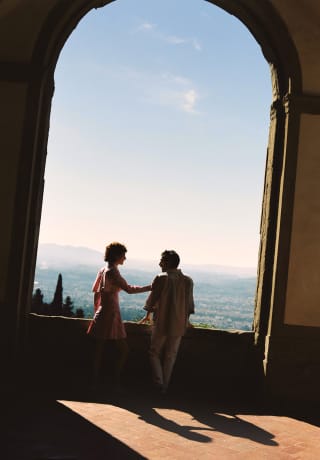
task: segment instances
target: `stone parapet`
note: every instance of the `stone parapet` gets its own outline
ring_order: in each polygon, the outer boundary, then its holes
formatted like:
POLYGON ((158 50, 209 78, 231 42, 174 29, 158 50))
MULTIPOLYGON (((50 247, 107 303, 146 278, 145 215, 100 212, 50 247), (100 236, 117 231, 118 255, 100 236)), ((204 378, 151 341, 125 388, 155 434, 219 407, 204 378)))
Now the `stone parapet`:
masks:
MULTIPOLYGON (((261 384, 262 361, 254 345, 254 333, 244 331, 190 328, 182 340, 172 379, 172 386, 180 387, 185 390, 196 391, 246 391, 257 387, 261 384)), ((25 361, 28 367, 28 374, 33 376, 32 380, 48 387, 64 388, 74 385, 80 386, 86 384, 90 371, 93 342, 85 333, 90 320, 59 317, 50 317, 30 314, 27 354, 25 361)), ((148 358, 148 349, 150 341, 151 327, 133 322, 125 322, 130 352, 125 371, 125 379, 137 385, 151 383, 150 368, 148 358)), ((106 358, 106 368, 110 364, 106 358)), ((110 358, 113 352, 110 346, 110 358)))

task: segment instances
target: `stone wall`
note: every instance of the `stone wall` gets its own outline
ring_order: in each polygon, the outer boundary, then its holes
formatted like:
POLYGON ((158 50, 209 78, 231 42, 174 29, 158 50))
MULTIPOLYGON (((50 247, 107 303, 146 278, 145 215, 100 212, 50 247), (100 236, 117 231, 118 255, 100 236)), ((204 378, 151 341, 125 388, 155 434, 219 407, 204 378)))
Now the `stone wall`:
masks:
MULTIPOLYGON (((228 331, 191 328, 183 339, 181 344, 172 379, 172 386, 187 391, 232 392, 232 394, 240 392, 250 392, 254 389, 261 388, 262 360, 254 346, 253 333, 240 331, 228 331)), ((38 385, 40 390, 53 389, 79 388, 86 384, 90 373, 91 359, 93 344, 91 340, 86 334, 89 320, 58 317, 49 317, 30 314, 29 327, 29 337, 25 360, 29 382, 33 385, 38 385)), ((150 341, 151 327, 131 322, 125 322, 130 353, 125 372, 125 380, 134 385, 151 385, 150 368, 148 358, 148 348, 150 341)))

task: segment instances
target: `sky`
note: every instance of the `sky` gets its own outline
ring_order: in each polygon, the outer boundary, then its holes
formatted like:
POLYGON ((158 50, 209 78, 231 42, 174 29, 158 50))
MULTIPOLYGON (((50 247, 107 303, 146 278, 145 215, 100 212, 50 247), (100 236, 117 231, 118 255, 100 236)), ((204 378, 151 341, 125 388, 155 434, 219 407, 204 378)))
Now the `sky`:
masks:
POLYGON ((240 267, 256 267, 258 260, 259 232, 271 99, 271 81, 270 70, 258 44, 248 30, 238 19, 204 0, 117 0, 106 6, 89 12, 80 22, 67 41, 60 55, 55 72, 55 91, 52 104, 43 203, 39 242, 88 247, 103 252, 105 245, 112 241, 120 241, 128 247, 127 259, 157 260, 164 249, 174 249, 180 254, 182 263, 211 264, 240 267))

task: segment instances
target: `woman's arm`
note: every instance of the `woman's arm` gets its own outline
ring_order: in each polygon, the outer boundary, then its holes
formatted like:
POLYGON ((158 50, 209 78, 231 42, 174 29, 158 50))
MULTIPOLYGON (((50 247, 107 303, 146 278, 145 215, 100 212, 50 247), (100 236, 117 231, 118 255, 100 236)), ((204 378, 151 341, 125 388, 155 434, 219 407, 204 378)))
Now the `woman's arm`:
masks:
POLYGON ((126 289, 124 286, 122 289, 129 294, 141 293, 150 291, 151 289, 151 285, 141 286, 133 286, 126 283, 126 289))
POLYGON ((98 272, 95 280, 92 286, 92 292, 99 292, 101 289, 102 277, 104 272, 104 268, 101 268, 98 272))
POLYGON ((99 292, 94 292, 94 313, 96 313, 96 312, 100 306, 101 304, 101 293, 99 292))
POLYGON ((101 289, 103 278, 102 280, 104 273, 104 268, 103 268, 101 269, 100 269, 97 275, 92 287, 92 291, 94 292, 94 302, 93 300, 94 308, 94 314, 97 311, 101 303, 101 289))
POLYGON ((126 280, 121 276, 119 271, 118 270, 114 270, 112 274, 112 279, 113 283, 129 294, 131 294, 147 292, 151 290, 151 285, 141 286, 135 286, 128 284, 126 280))

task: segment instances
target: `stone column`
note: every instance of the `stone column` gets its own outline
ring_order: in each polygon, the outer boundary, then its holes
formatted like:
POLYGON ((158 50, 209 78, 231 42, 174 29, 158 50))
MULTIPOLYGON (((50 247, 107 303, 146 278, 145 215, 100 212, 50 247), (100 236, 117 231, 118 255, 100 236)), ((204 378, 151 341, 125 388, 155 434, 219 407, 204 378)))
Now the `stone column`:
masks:
POLYGON ((290 95, 284 102, 286 113, 286 127, 284 153, 284 164, 281 180, 281 192, 279 196, 279 210, 275 250, 276 263, 273 274, 270 316, 266 341, 264 365, 267 391, 273 395, 315 400, 319 400, 320 358, 320 267, 319 262, 320 248, 320 98, 316 95, 294 96, 290 95))
POLYGON ((3 325, 0 346, 1 344, 2 363, 13 363, 23 346, 25 334, 26 315, 29 310, 32 290, 32 282, 36 253, 36 244, 40 218, 43 183, 43 179, 49 110, 53 87, 52 81, 45 78, 45 72, 26 63, 8 62, 0 62, 0 124, 1 128, 0 147, 0 183, 1 191, 0 210, 2 217, 0 246, 1 250, 0 267, 0 303, 3 325))

